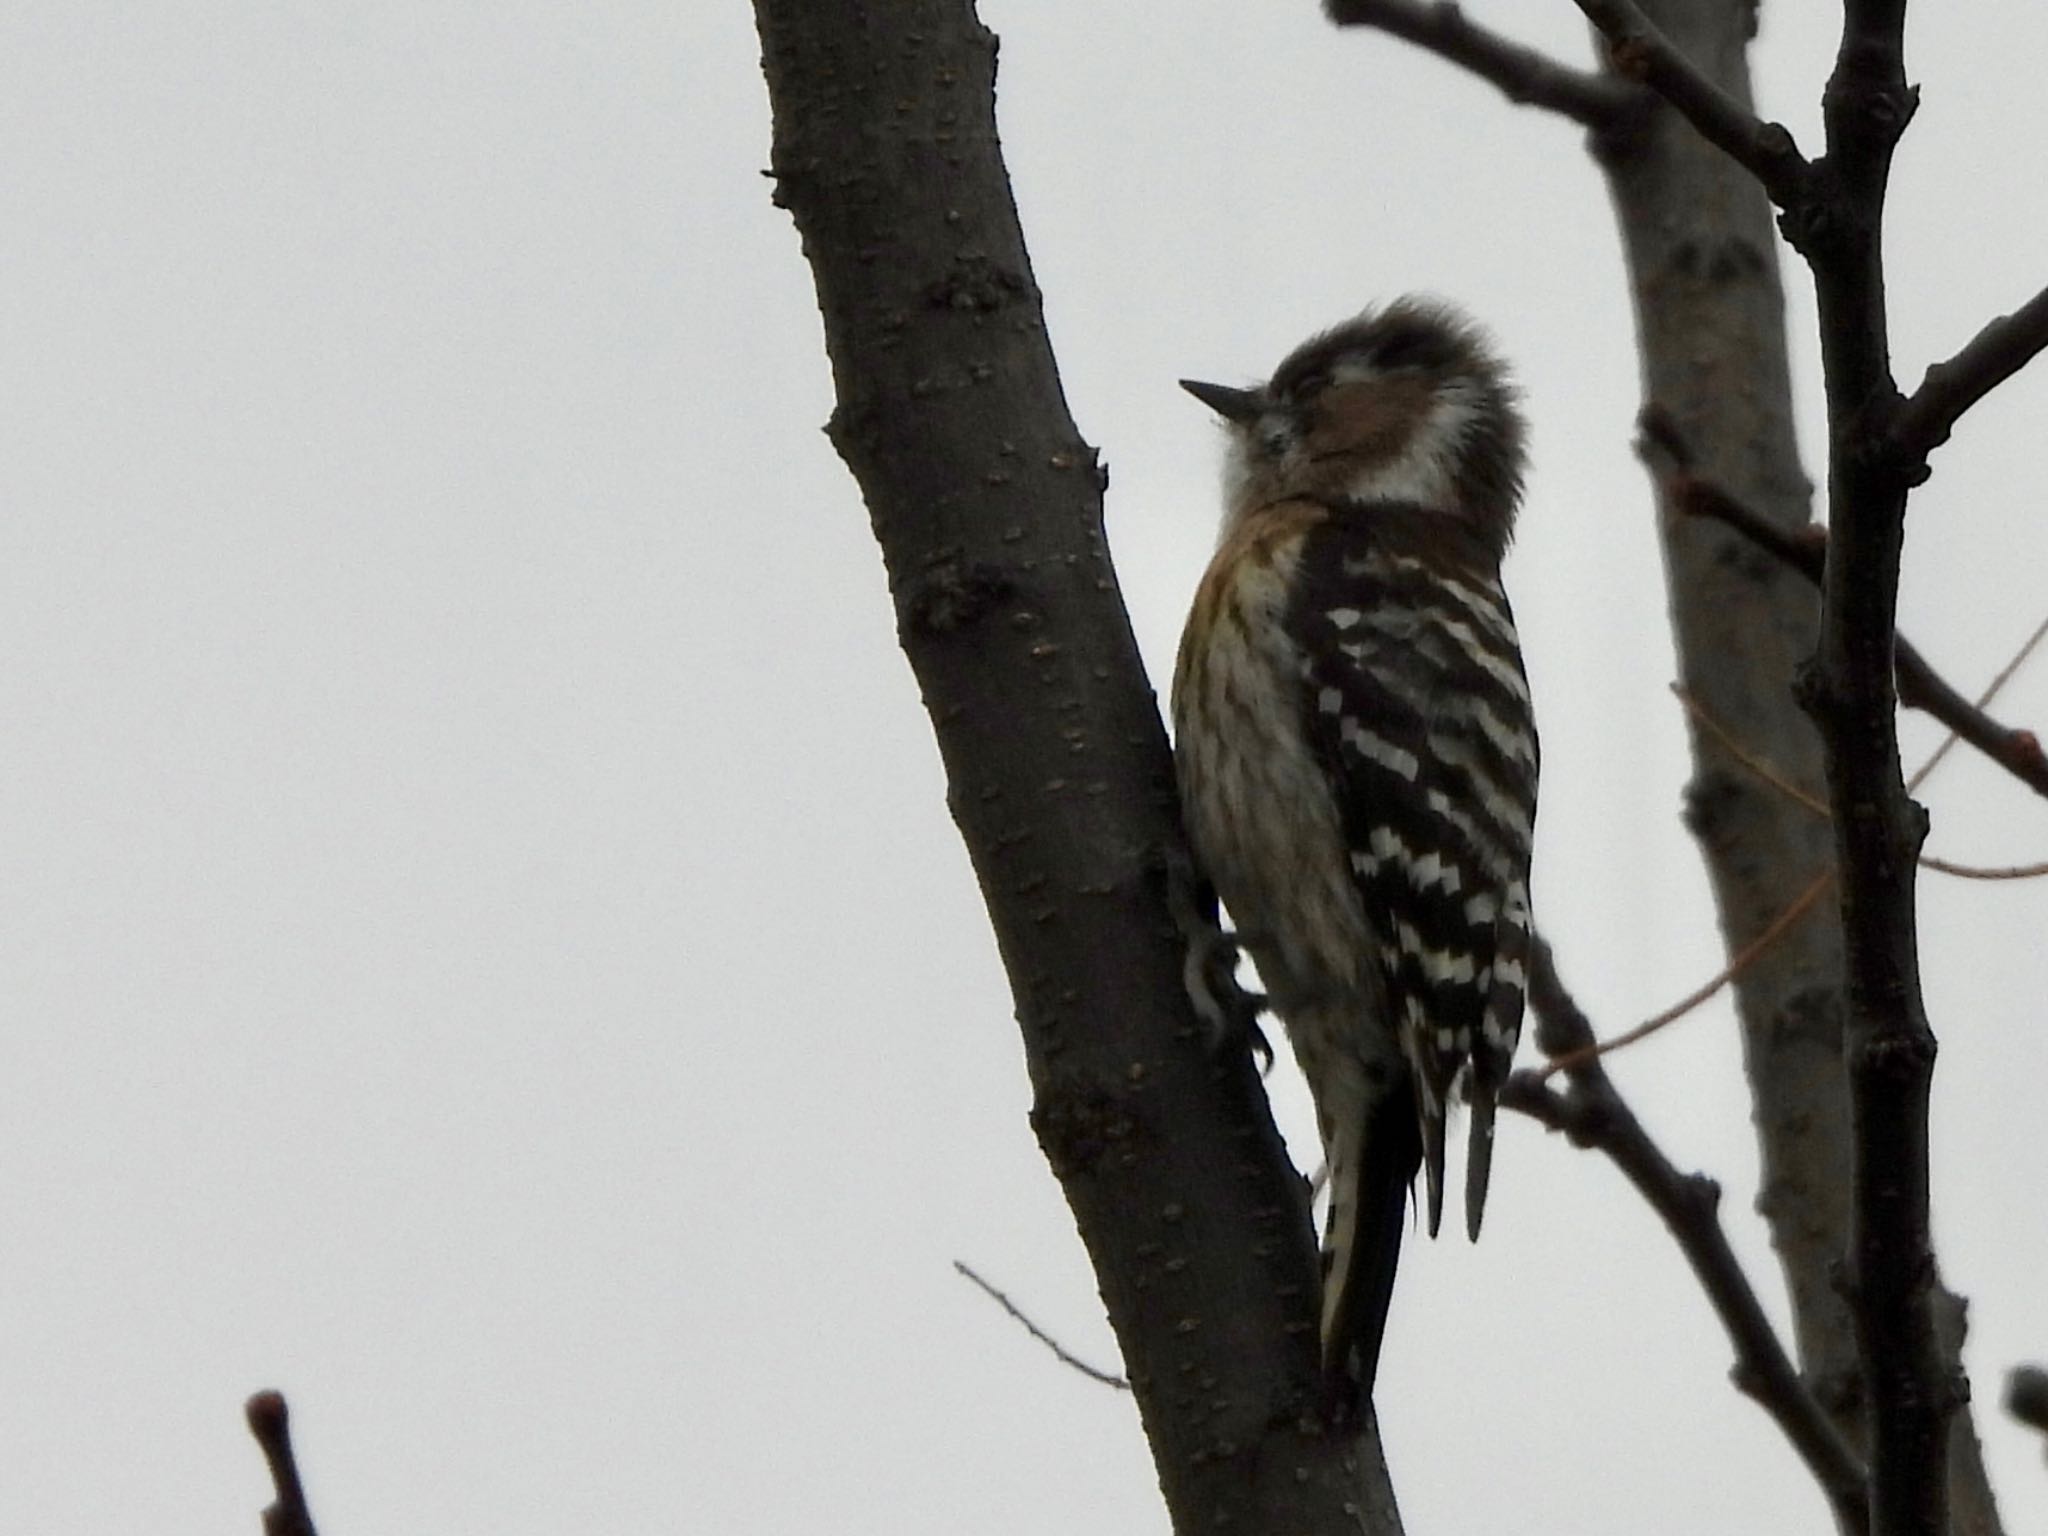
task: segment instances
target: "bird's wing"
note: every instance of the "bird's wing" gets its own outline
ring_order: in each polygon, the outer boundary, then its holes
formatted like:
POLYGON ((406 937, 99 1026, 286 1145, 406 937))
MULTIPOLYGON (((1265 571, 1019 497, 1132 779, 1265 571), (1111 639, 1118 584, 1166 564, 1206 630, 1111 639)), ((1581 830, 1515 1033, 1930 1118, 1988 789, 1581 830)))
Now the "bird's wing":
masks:
POLYGON ((1527 892, 1537 746, 1512 617, 1497 579, 1451 537, 1425 543, 1442 517, 1395 508, 1354 508, 1334 517, 1310 536, 1325 547, 1303 551, 1302 579, 1288 621, 1305 662, 1302 702, 1309 736, 1336 789, 1355 882, 1377 942, 1392 1022, 1413 1072, 1432 1235, 1441 1217, 1445 1107, 1453 1084, 1469 1066, 1475 1131, 1467 1182, 1468 1228, 1476 1232, 1485 1191, 1494 1097, 1520 1033, 1529 927, 1527 892))

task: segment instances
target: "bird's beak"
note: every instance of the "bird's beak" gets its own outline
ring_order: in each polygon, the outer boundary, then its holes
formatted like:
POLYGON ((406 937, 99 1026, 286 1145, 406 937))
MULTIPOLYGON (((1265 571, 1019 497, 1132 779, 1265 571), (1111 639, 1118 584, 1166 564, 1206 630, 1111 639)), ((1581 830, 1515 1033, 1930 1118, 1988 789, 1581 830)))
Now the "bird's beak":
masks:
POLYGON ((1265 403, 1262 391, 1241 389, 1207 382, 1183 379, 1179 381, 1182 388, 1230 422, 1239 423, 1249 421, 1261 412, 1265 403))

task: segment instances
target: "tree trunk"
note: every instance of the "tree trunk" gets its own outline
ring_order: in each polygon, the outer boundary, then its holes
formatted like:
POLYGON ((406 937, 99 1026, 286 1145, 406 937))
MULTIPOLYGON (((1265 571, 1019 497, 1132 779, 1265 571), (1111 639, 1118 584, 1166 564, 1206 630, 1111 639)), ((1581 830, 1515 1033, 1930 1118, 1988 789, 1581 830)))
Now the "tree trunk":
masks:
POLYGON ((756 0, 774 117, 777 198, 795 217, 814 273, 838 395, 830 435, 860 482, 888 568, 901 640, 919 680, 946 765, 950 805, 974 863, 1010 979, 1036 1097, 1031 1120, 1072 1207, 1122 1349, 1176 1531, 1395 1532, 1400 1528, 1372 1425, 1325 1429, 1308 1410, 1317 1382, 1316 1259, 1305 1185, 1288 1161, 1246 1050, 1212 1048, 1194 1017, 1181 979, 1184 945, 1168 887, 1185 863, 1166 739, 1104 546, 1096 455, 1079 437, 1063 400, 997 141, 993 108, 995 44, 966 0, 874 0, 858 7, 756 0))

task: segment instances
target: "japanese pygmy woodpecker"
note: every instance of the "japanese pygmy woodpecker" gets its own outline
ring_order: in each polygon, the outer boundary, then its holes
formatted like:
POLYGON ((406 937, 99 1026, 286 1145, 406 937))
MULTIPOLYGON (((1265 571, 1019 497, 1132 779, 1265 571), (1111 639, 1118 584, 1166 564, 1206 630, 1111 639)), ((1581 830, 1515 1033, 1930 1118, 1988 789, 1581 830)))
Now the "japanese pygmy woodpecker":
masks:
POLYGON ((1445 306, 1410 298, 1367 312, 1301 344, 1256 388, 1183 382, 1227 427, 1226 497, 1220 544, 1200 584, 1181 644, 1173 692, 1178 782, 1193 850, 1256 967, 1313 1095, 1329 1183, 1320 1326, 1325 1370, 1371 1394, 1414 1173, 1423 1170, 1431 1235, 1442 1218, 1446 1111, 1455 1094, 1470 1104, 1464 1211, 1475 1238, 1487 1193, 1496 1096, 1519 1038, 1531 949, 1529 876, 1539 750, 1516 630, 1500 577, 1521 490, 1524 430, 1504 368, 1475 327, 1445 306))

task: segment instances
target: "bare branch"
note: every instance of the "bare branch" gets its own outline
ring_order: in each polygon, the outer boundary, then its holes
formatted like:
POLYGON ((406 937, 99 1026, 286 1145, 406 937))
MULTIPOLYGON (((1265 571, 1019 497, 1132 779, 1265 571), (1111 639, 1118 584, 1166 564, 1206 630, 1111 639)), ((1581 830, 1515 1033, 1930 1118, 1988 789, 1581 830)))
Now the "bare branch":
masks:
MULTIPOLYGON (((1948 1430, 1967 1385, 1936 1330, 1936 1264, 1928 1226, 1928 1097, 1936 1048, 1921 993, 1914 919, 1914 869, 1927 822, 1904 790, 1897 743, 1897 597, 1905 506, 1916 468, 1895 451, 1891 431, 1903 401, 1890 370, 1882 242, 1886 188, 1894 149, 1918 103, 1903 71, 1904 0, 1845 0, 1840 47, 1824 94, 1825 156, 1811 163, 1743 106, 1740 68, 1721 72, 1717 36, 1688 28, 1697 11, 1727 20, 1727 8, 1658 3, 1673 32, 1662 36, 1631 0, 1576 0, 1612 44, 1612 68, 1655 88, 1711 143, 1751 172, 1783 212, 1778 228, 1813 269, 1829 420, 1828 521, 1832 539, 1823 580, 1817 660, 1799 674, 1795 697, 1819 729, 1831 807, 1832 863, 1840 917, 1841 979, 1845 1102, 1815 1105, 1832 1135, 1845 1132, 1851 1175, 1845 1223, 1826 1194, 1811 1228, 1840 1256, 1838 1285, 1864 1393, 1843 1420, 1869 1419, 1871 1529, 1879 1536, 1920 1536, 1948 1529, 1948 1430)), ((1832 1351, 1841 1315, 1814 1299, 1811 1241, 1796 1233, 1802 1263, 1788 1266, 1802 1320, 1825 1319, 1832 1351)), ((1957 1491, 1966 1509, 1989 1502, 1968 1443, 1958 1440, 1957 1491)), ((1645 281, 1637 291, 1639 315, 1659 308, 1657 285, 1645 281)), ((1779 1092, 1752 1073, 1760 1120, 1779 1092)), ((1745 460, 1754 451, 1747 436, 1720 445, 1745 460)), ((1624 161, 1611 172, 1618 188, 1636 168, 1624 161)), ((1773 1220, 1774 1237, 1785 1243, 1792 1223, 1773 1220)), ((1772 1027, 1748 1020, 1752 1042, 1772 1027)))
POLYGON ((1992 867, 1959 864, 1923 854, 1920 862, 1925 867, 1955 877, 1981 881, 2025 880, 2048 876, 2048 861, 2023 865, 1992 867))
POLYGON ((1369 27, 1402 39, 1459 66, 1502 91, 1512 103, 1550 110, 1601 133, 1622 131, 1648 104, 1644 92, 1612 77, 1570 66, 1467 19, 1458 5, 1445 0, 1326 0, 1325 10, 1335 25, 1369 27))
POLYGON ((288 1411, 284 1396, 273 1389, 255 1393, 244 1405, 247 1422, 267 1461, 277 1499, 263 1513, 265 1536, 317 1536, 290 1442, 288 1411))
MULTIPOLYGON (((1967 740, 2041 794, 2048 795, 2048 763, 2037 735, 2029 730, 2004 728, 1984 714, 1984 710, 2048 634, 2048 618, 2044 618, 1973 704, 1967 703, 1929 670, 1926 678, 1948 694, 1941 711, 1922 705, 1951 728, 1951 733, 1908 782, 1909 791, 1922 784, 1959 737, 1967 740)), ((1904 645, 1901 641, 1902 675, 1904 645)))
MULTIPOLYGON (((1828 545, 1827 531, 1815 525, 1792 533, 1770 521, 1719 486, 1694 474, 1691 449, 1670 413, 1653 403, 1639 415, 1638 455, 1658 478, 1666 502, 1684 515, 1704 517, 1722 523, 1819 587, 1824 575, 1828 545)), ((1985 706, 2048 632, 2045 619, 1984 694, 1972 703, 1941 676, 1906 637, 1895 637, 1898 702, 1933 716, 1953 733, 1907 786, 1917 787, 1959 736, 2041 796, 2048 797, 2048 757, 2034 732, 2004 726, 1985 713, 1985 706)))
POLYGON ((2048 347, 2048 288, 2044 288, 2016 312, 1993 319, 1953 357, 1930 367, 1917 391, 1901 406, 1892 428, 1892 443, 1905 461, 1915 465, 1948 440, 1955 423, 1963 414, 2048 347))
MULTIPOLYGON (((1771 764, 1746 748, 1683 686, 1675 683, 1671 687, 1691 718, 1723 747, 1746 771, 1805 809, 1826 820, 1833 814, 1827 804, 1789 780, 1771 764)), ((1983 881, 2000 881, 2030 879, 2048 875, 2048 862, 2006 866, 1977 866, 1947 860, 1922 852, 1920 865, 1955 877, 1983 881)), ((1911 781, 1916 784, 1925 779, 1946 748, 1957 738, 1952 732, 1911 781)))
POLYGON ((1032 1337, 1047 1347, 1061 1362, 1089 1378, 1119 1391, 1131 1391, 1130 1383, 1120 1376, 1093 1366, 1079 1359, 1041 1328, 1005 1294, 963 1261, 955 1260, 953 1266, 955 1270, 993 1300, 1032 1337))
POLYGON ((1575 0, 1581 10, 1608 41, 1611 65, 1621 77, 1642 82, 1672 105, 1705 138, 1755 175, 1775 204, 1789 208, 1804 195, 1811 169, 1789 131, 1777 122, 1764 123, 1695 68, 1631 0, 1575 0))
POLYGON ((1666 1224, 1705 1291, 1736 1353, 1733 1381, 1772 1417, 1821 1487, 1845 1533, 1868 1528, 1863 1466, 1807 1387, 1769 1321, 1718 1220, 1719 1187, 1704 1175, 1682 1175, 1653 1141, 1606 1074, 1595 1053, 1593 1027, 1558 978, 1549 946, 1539 940, 1532 956, 1530 999, 1538 1022, 1538 1044, 1547 1054, 1573 1061, 1567 1091, 1549 1090, 1538 1073, 1516 1072, 1504 1086, 1499 1101, 1608 1156, 1666 1224))
POLYGON ((1966 1378, 1940 1336, 1931 1218, 1929 1102, 1938 1047, 1922 993, 1916 922, 1916 866, 1928 821, 1904 785, 1897 734, 1897 609, 1907 498, 1919 475, 1891 446, 1901 400, 1891 369, 1882 237, 1888 179, 1895 147, 1918 106, 1904 64, 1905 0, 1844 0, 1841 42, 1822 100, 1829 200, 1792 236, 1813 271, 1831 446, 1828 477, 1829 542, 1816 661, 1802 677, 1799 697, 1821 734, 1831 804, 1845 961, 1846 1021, 1842 1040, 1852 1116, 1850 1221, 1842 1284, 1850 1304, 1869 1419, 1871 1527, 1876 1536, 1911 1536, 1948 1530, 1950 1514, 1948 1463, 1952 1418, 1967 1398, 1966 1378))
POLYGON ((1824 872, 1813 880, 1739 951, 1718 974, 1664 1010, 1632 1028, 1603 1041, 1589 1036, 1583 1044, 1561 1052, 1549 1052, 1555 1058, 1533 1074, 1539 1083, 1561 1071, 1571 1073, 1602 1056, 1634 1044, 1673 1023, 1704 1004, 1745 971, 1784 937, 1829 887, 1831 874, 1824 872))

